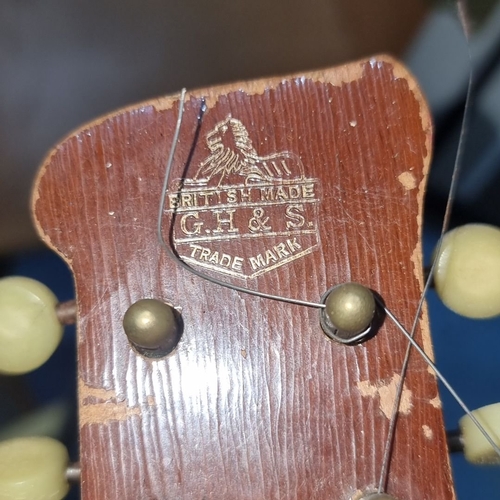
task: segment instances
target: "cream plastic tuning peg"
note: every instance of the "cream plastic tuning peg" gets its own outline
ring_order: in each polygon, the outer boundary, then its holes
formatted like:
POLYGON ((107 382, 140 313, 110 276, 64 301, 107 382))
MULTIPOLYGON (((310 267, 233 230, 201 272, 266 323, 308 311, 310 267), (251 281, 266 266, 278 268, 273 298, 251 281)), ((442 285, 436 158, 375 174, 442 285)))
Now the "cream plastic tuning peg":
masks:
POLYGON ((436 262, 434 280, 436 291, 445 305, 457 313, 470 318, 490 318, 500 314, 500 229, 486 224, 469 224, 455 229, 445 234, 440 248, 439 255, 435 255, 436 262))
POLYGON ((45 285, 32 279, 24 277, 9 277, 0 279, 0 373, 15 375, 28 372, 37 368, 47 361, 62 339, 63 327, 58 319, 56 312, 57 298, 45 285))
POLYGON ((69 462, 67 450, 61 443, 51 438, 43 437, 28 437, 11 439, 0 443, 0 500, 62 500, 68 492, 69 486, 66 476, 66 470, 69 462))
MULTIPOLYGON (((500 457, 475 424, 467 414, 460 419, 459 423, 464 454, 468 461, 475 464, 500 464, 500 457)), ((500 402, 482 407, 472 412, 476 418, 496 444, 500 447, 500 402)))

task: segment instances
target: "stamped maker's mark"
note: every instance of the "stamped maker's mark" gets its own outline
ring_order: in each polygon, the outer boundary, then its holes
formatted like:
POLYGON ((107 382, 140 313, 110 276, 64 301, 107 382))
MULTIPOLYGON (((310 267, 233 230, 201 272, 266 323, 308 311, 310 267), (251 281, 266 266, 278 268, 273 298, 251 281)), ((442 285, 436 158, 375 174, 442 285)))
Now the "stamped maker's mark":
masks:
POLYGON ((302 161, 295 153, 285 151, 264 156, 258 155, 246 128, 240 120, 230 116, 220 122, 206 135, 205 139, 209 154, 196 168, 194 176, 178 182, 179 190, 169 193, 167 213, 176 212, 173 239, 180 258, 190 263, 243 278, 255 277, 310 253, 318 246, 317 208, 319 201, 319 187, 316 179, 305 177, 302 161))

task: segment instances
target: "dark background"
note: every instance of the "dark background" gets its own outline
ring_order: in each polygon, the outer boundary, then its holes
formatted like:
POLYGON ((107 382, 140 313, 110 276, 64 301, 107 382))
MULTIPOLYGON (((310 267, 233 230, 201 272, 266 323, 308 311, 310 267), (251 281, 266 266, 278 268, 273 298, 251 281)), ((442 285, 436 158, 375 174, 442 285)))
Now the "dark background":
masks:
MULTIPOLYGON (((31 183, 45 152, 62 136, 81 123, 126 104, 188 88, 331 65, 384 51, 404 58, 421 83, 433 111, 436 128, 435 156, 426 205, 425 248, 428 255, 439 236, 439 225, 456 148, 469 69, 465 40, 452 8, 443 1, 436 6, 424 0, 275 0, 246 2, 242 0, 183 1, 81 0, 0 0, 0 276, 18 274, 37 278, 52 288, 61 301, 73 297, 72 279, 66 265, 38 244, 29 219, 28 202, 31 183)), ((473 1, 474 35, 470 41, 476 83, 475 102, 453 224, 479 220, 500 224, 500 9, 496 1, 473 1)), ((36 429, 59 437, 69 444, 73 459, 77 459, 76 430, 76 377, 74 329, 68 329, 60 348, 45 366, 25 377, 0 377, 0 438, 36 429)), ((467 321, 446 310, 431 292, 429 302, 438 365, 471 408, 500 401, 499 355, 500 351, 499 321, 467 321)), ((466 464, 461 456, 452 457, 459 500, 500 497, 500 469, 491 467, 481 468, 466 464)), ((455 428, 462 412, 446 392, 442 391, 447 428, 455 428)))

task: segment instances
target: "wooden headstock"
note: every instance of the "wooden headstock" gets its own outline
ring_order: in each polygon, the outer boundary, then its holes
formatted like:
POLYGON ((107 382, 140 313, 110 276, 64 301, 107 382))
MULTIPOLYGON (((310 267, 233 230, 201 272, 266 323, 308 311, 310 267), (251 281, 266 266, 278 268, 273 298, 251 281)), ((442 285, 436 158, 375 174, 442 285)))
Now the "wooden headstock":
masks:
MULTIPOLYGON (((67 261, 74 273, 78 303, 79 409, 83 499, 95 499, 355 499, 377 488, 389 421, 407 341, 386 317, 376 336, 355 347, 332 342, 321 330, 318 310, 254 297, 212 284, 179 267, 161 248, 155 231, 165 167, 179 111, 179 96, 172 96, 130 107, 102 118, 78 130, 53 150, 42 166, 34 190, 33 211, 41 238, 67 261), (121 326, 126 309, 141 298, 155 298, 180 308, 185 328, 176 350, 163 359, 150 359, 135 352, 121 326)), ((355 280, 376 291, 409 329, 423 288, 420 241, 424 190, 431 152, 431 124, 427 107, 412 77, 397 62, 385 56, 332 69, 188 92, 162 224, 163 233, 184 261, 218 278, 264 292, 315 302, 333 285, 355 280), (203 96, 208 106, 196 138, 197 120, 203 96)), ((410 358, 390 466, 386 491, 398 499, 454 499, 436 380, 420 356, 410 358)), ((425 309, 415 337, 432 354, 427 317, 425 309)))

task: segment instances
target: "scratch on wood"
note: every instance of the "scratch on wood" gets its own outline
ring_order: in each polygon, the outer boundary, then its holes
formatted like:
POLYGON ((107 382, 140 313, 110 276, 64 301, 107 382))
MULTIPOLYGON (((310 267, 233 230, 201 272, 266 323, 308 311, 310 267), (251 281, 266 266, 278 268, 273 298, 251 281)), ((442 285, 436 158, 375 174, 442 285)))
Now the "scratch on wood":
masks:
MULTIPOLYGON (((379 398, 379 406, 381 410, 389 420, 391 417, 393 408, 399 384, 401 378, 399 374, 394 374, 389 383, 385 383, 382 381, 373 384, 369 381, 361 381, 356 384, 362 396, 375 398, 377 395, 379 398)), ((405 415, 409 414, 413 406, 412 401, 412 393, 404 383, 401 398, 399 413, 405 415)))

